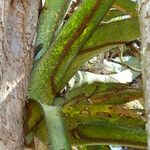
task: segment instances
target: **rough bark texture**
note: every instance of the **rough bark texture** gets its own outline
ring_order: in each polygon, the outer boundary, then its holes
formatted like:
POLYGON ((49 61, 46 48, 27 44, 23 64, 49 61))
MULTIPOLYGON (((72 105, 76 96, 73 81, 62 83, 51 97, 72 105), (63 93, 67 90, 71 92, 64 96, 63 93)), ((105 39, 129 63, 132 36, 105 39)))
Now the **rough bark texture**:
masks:
POLYGON ((145 103, 147 115, 147 122, 146 126, 148 135, 148 149, 150 150, 150 0, 140 0, 139 3, 139 13, 140 17, 141 31, 142 49, 142 66, 143 80, 144 84, 143 85, 144 91, 145 103))
POLYGON ((32 66, 32 61, 34 49, 37 21, 38 17, 39 1, 41 0, 0 0, 0 150, 22 150, 24 145, 23 122, 23 116, 25 112, 24 109, 29 78, 29 76, 32 66))

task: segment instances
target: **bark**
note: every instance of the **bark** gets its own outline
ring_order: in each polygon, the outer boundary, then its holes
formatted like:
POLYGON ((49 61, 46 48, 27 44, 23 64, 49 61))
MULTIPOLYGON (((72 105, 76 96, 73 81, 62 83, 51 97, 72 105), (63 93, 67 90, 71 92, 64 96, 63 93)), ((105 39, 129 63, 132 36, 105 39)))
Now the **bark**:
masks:
POLYGON ((0 0, 0 150, 19 150, 23 149, 24 144, 23 119, 25 112, 25 108, 26 96, 28 85, 30 73, 32 66, 32 61, 34 50, 36 31, 37 21, 38 17, 39 3, 40 0, 0 0))
POLYGON ((141 32, 142 48, 142 64, 143 82, 143 86, 144 92, 145 102, 147 117, 147 122, 146 127, 148 135, 148 149, 150 150, 150 0, 140 0, 139 3, 139 12, 141 28, 141 32))

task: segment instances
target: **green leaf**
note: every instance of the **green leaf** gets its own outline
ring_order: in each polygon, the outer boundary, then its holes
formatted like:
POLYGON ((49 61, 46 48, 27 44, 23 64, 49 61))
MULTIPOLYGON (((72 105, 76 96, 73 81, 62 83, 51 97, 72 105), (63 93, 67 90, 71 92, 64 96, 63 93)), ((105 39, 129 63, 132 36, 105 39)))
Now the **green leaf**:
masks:
POLYGON ((30 99, 36 100, 47 104, 52 104, 53 100, 54 100, 54 95, 57 95, 57 89, 55 86, 54 79, 56 82, 63 76, 64 76, 65 71, 79 50, 87 40, 94 31, 98 25, 99 23, 103 18, 105 14, 109 9, 112 6, 113 0, 96 0, 94 4, 92 0, 87 0, 89 1, 84 1, 82 4, 74 14, 70 17, 68 21, 63 27, 63 28, 58 35, 55 41, 51 46, 47 52, 45 54, 35 66, 32 72, 32 76, 31 81, 29 88, 28 97, 30 99))
POLYGON ((73 88, 73 89, 67 92, 65 96, 66 100, 67 101, 63 101, 64 104, 62 105, 72 105, 81 102, 85 102, 85 105, 90 102, 93 104, 95 103, 116 105, 117 104, 124 104, 131 101, 138 99, 143 97, 143 93, 142 89, 139 89, 133 88, 126 84, 116 83, 107 83, 99 82, 95 82, 90 84, 88 83, 83 83, 83 84, 73 88))
POLYGON ((91 146, 87 146, 86 145, 85 150, 111 150, 109 146, 103 145, 89 145, 91 146))
MULTIPOLYGON (((89 1, 84 1, 82 4, 74 14, 69 18, 68 22, 64 25, 62 29, 56 38, 56 39, 52 44, 49 49, 39 61, 35 66, 32 72, 31 82, 30 83, 28 93, 28 98, 32 101, 37 101, 43 104, 53 104, 56 95, 58 95, 57 90, 54 83, 54 79, 58 80, 63 74, 67 67, 71 62, 72 60, 76 55, 79 50, 95 30, 99 23, 103 18, 106 13, 112 5, 114 0, 96 0, 93 4, 93 0, 87 0, 89 1)), ((29 115, 29 117, 27 125, 27 130, 30 130, 36 123, 37 122, 33 120, 38 120, 38 118, 42 118, 41 117, 37 110, 33 108, 31 111, 32 117, 31 115, 31 119, 29 115)))
POLYGON ((72 62, 66 72, 65 76, 63 76, 63 79, 60 78, 59 82, 56 84, 58 88, 58 89, 62 89, 71 78, 76 73, 80 66, 93 57, 101 52, 103 52, 111 49, 112 48, 124 43, 127 42, 131 41, 137 38, 139 38, 140 34, 139 25, 138 19, 124 19, 126 20, 115 21, 117 22, 112 22, 108 24, 104 24, 100 25, 91 37, 86 43, 84 47, 79 53, 76 57, 72 62))
POLYGON ((36 41, 36 50, 38 51, 34 53, 37 53, 34 60, 36 60, 40 59, 43 55, 48 49, 51 43, 54 39, 56 35, 55 34, 56 31, 61 24, 62 24, 64 16, 69 5, 71 1, 72 0, 46 0, 38 21, 38 25, 36 41), (41 43, 42 45, 41 49, 38 49, 38 47, 41 43))
POLYGON ((115 61, 119 62, 124 65, 121 66, 120 64, 120 69, 119 67, 120 71, 122 71, 130 68, 126 67, 129 66, 129 67, 134 69, 130 69, 130 70, 132 74, 132 80, 130 81, 132 81, 142 73, 140 72, 141 66, 141 61, 135 57, 131 56, 125 56, 127 57, 122 57, 123 61, 122 63, 120 59, 121 58, 116 57, 118 58, 115 58, 115 61), (136 71, 137 70, 139 71, 136 71))
POLYGON ((136 4, 138 3, 131 0, 115 0, 115 2, 113 6, 119 10, 123 12, 125 12, 134 17, 138 17, 138 13, 137 8, 138 5, 136 4))
POLYGON ((61 113, 62 108, 58 106, 52 106, 41 104, 45 118, 46 124, 48 131, 49 138, 48 138, 49 140, 49 144, 50 142, 51 148, 49 149, 55 150, 59 150, 63 149, 66 150, 70 150, 71 148, 67 134, 67 132, 63 116, 62 115, 62 111, 61 113))
POLYGON ((104 141, 105 144, 121 145, 135 147, 143 149, 147 148, 146 147, 146 132, 142 130, 134 129, 130 129, 123 127, 113 125, 101 122, 90 122, 92 123, 78 124, 78 125, 76 130, 74 134, 75 134, 79 137, 78 138, 80 137, 81 142, 83 138, 84 139, 87 139, 85 140, 90 141, 93 139, 95 139, 95 141, 104 141), (123 136, 124 134, 124 138, 123 136))
MULTIPOLYGON (((76 105, 68 107, 64 107, 63 111, 65 116, 65 120, 66 122, 69 135, 69 138, 72 145, 76 145, 107 144, 111 144, 129 146, 136 147, 141 149, 146 148, 146 142, 147 142, 146 138, 145 123, 138 115, 136 111, 130 110, 126 110, 123 106, 103 105, 104 104, 99 105, 95 105, 91 104, 85 105, 79 104, 81 105, 76 105)), ((45 130, 45 126, 43 121, 41 121, 37 126, 33 128, 32 132, 35 132, 35 135, 48 145, 47 136, 47 130, 45 130)))
MULTIPOLYGON (((35 108, 38 109, 43 116, 38 122, 35 126, 38 126, 39 122, 40 121, 42 120, 44 125, 45 128, 46 126, 46 129, 43 129, 47 131, 47 136, 48 134, 46 141, 47 139, 49 144, 50 142, 50 149, 56 150, 61 149, 63 149, 70 150, 71 148, 69 141, 68 136, 64 119, 62 112, 62 107, 58 106, 51 106, 39 103, 40 102, 35 103, 32 103, 33 108, 35 108)), ((31 131, 35 131, 34 130, 34 127, 32 129, 29 133, 26 133, 26 144, 31 144, 35 135, 35 133, 31 131)), ((37 121, 37 120, 33 120, 33 121, 37 121)), ((36 109, 32 109, 34 110, 36 109)), ((36 132, 38 132, 37 130, 36 132)))
POLYGON ((127 15, 128 15, 128 13, 117 10, 111 9, 113 10, 109 10, 106 15, 102 21, 107 22, 108 22, 113 19, 118 17, 122 17, 122 18, 127 15))

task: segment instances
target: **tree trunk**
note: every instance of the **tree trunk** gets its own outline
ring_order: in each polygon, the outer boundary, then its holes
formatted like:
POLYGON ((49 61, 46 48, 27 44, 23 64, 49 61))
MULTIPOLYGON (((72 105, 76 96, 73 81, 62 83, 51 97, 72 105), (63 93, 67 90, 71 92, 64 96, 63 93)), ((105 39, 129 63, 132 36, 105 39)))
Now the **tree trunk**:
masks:
POLYGON ((139 3, 139 11, 140 17, 141 31, 142 49, 142 67, 143 79, 144 85, 143 83, 144 92, 145 102, 147 117, 147 122, 146 127, 148 135, 148 149, 150 150, 150 0, 140 0, 139 3))
POLYGON ((0 0, 0 150, 22 150, 24 145, 24 140, 23 125, 25 110, 26 95, 28 86, 29 77, 32 66, 32 61, 34 50, 36 31, 40 0, 0 0))

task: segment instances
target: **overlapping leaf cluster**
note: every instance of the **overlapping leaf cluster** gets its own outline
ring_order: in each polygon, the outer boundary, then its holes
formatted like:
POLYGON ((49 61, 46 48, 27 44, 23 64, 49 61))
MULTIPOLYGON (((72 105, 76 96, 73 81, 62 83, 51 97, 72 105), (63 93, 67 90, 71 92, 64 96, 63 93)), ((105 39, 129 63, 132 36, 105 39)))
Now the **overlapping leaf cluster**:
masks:
POLYGON ((140 37, 139 26, 135 2, 128 0, 84 0, 77 9, 65 23, 64 18, 71 0, 46 0, 46 1, 39 19, 36 46, 37 53, 35 57, 35 61, 32 73, 31 82, 29 88, 28 97, 30 100, 30 110, 26 124, 27 139, 30 143, 33 135, 37 135, 43 142, 51 144, 53 149, 70 149, 69 143, 64 140, 68 140, 72 145, 105 144, 117 144, 145 148, 146 146, 146 134, 144 128, 145 123, 141 117, 137 114, 142 113, 141 110, 131 110, 124 108, 124 104, 128 102, 142 97, 142 91, 120 83, 109 83, 95 82, 91 84, 85 83, 68 91, 64 90, 64 88, 77 71, 81 65, 91 58, 99 53, 113 48, 136 39, 140 37), (60 124, 59 134, 54 128, 53 124, 60 124), (67 138, 64 122, 66 122, 69 137, 69 141, 67 138), (57 142, 57 138, 60 139, 64 138, 62 143, 57 142), (46 125, 44 122, 43 115, 45 117, 46 125), (64 116, 63 117, 60 110, 63 111, 64 116), (49 139, 47 136, 47 129, 49 134, 49 139))

